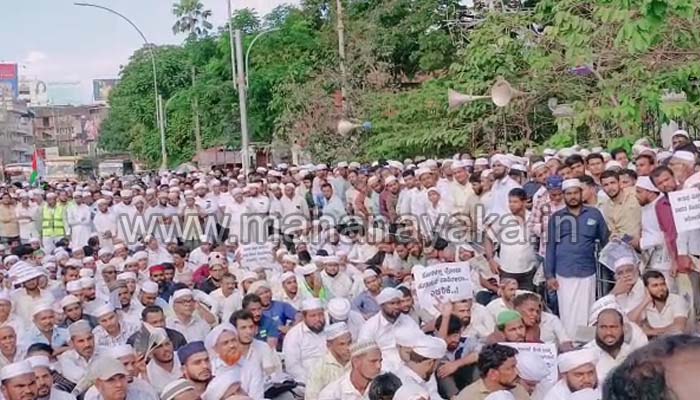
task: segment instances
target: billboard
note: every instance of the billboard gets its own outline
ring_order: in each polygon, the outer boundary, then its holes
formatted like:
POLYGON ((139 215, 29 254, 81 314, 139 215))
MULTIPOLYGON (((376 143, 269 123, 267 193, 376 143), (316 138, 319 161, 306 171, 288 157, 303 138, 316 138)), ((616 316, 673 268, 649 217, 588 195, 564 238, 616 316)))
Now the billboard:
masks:
POLYGON ((19 94, 18 69, 17 64, 11 63, 0 63, 0 98, 9 98, 16 99, 19 94))
POLYGON ((119 81, 118 79, 93 79, 93 98, 95 102, 105 102, 108 100, 109 94, 119 81))

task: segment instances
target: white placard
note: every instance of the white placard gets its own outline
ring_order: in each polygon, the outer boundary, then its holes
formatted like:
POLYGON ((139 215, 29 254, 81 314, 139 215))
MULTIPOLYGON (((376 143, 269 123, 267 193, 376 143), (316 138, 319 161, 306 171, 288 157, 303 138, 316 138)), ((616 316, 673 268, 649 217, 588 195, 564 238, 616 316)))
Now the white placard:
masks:
POLYGON ((273 261, 272 244, 266 243, 260 244, 253 243, 241 245, 241 266, 250 269, 257 267, 269 267, 273 261))
POLYGON ((700 229, 700 190, 694 188, 668 193, 669 198, 672 209, 675 225, 678 232, 685 232, 700 229))
POLYGON ((453 298, 457 298, 466 294, 473 295, 473 287, 471 283, 470 264, 467 262, 458 262, 456 263, 447 263, 431 265, 417 270, 413 272, 417 298, 420 306, 426 310, 435 309, 440 302, 448 301, 453 298))
POLYGON ((548 375, 544 380, 551 383, 556 383, 558 380, 557 353, 557 348, 555 343, 499 343, 502 345, 508 346, 516 349, 520 352, 528 352, 536 354, 543 360, 547 367, 548 371, 548 375))

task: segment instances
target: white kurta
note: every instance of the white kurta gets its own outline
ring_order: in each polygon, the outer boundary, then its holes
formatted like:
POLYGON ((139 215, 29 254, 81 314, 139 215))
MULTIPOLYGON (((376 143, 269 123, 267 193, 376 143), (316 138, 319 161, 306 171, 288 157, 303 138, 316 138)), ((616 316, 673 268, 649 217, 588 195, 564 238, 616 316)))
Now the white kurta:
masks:
POLYGON ((174 365, 170 372, 161 366, 154 360, 152 360, 147 364, 146 369, 148 375, 148 379, 153 387, 154 387, 157 393, 161 393, 165 386, 173 381, 182 377, 182 369, 178 358, 176 354, 174 354, 173 361, 174 365))
POLYGON ((396 344, 395 333, 399 330, 410 329, 421 330, 415 321, 405 314, 401 314, 394 323, 389 322, 380 311, 365 322, 360 330, 358 341, 375 341, 381 350, 382 354, 382 366, 383 370, 391 372, 396 371, 402 364, 396 344))
POLYGON ((67 221, 70 227, 71 237, 71 244, 73 248, 77 248, 86 246, 92 232, 91 212, 89 206, 82 204, 79 205, 68 208, 67 213, 67 221))
POLYGON ((429 393, 431 400, 439 400, 443 399, 440 395, 438 391, 437 382, 435 378, 435 374, 432 374, 429 381, 424 381, 419 375, 404 364, 399 367, 400 368, 394 372, 399 378, 403 384, 412 383, 417 385, 421 387, 429 393))
POLYGON ((105 212, 98 211, 94 218, 93 222, 100 242, 101 247, 108 248, 112 248, 112 238, 117 234, 117 221, 116 214, 109 209, 105 212), (110 235, 112 236, 110 238, 106 237, 110 235))
POLYGON ((297 382, 305 382, 312 368, 324 355, 327 349, 326 344, 326 340, 323 334, 316 334, 309 329, 306 323, 302 322, 291 328, 285 337, 283 344, 283 353, 287 372, 294 377, 297 382))
POLYGON ((36 239, 40 238, 37 221, 41 220, 40 208, 35 205, 30 203, 30 204, 27 208, 20 204, 15 208, 15 213, 18 221, 20 234, 20 239, 25 242, 29 241, 31 239, 36 239))

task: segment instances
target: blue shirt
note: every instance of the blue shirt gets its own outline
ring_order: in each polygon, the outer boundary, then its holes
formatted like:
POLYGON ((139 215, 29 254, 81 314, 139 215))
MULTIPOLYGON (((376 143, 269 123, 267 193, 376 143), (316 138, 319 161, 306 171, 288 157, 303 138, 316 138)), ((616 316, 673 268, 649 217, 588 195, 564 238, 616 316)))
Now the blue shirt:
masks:
POLYGON ((255 338, 262 341, 266 342, 269 337, 275 338, 279 338, 279 334, 278 325, 271 318, 263 314, 260 321, 258 332, 255 338))
POLYGON ((270 305, 269 309, 263 311, 263 315, 271 319, 275 323, 277 327, 293 324, 295 321, 297 310, 292 306, 288 303, 281 301, 275 301, 273 300, 270 305))
POLYGON ((52 334, 51 343, 36 326, 32 324, 32 326, 26 336, 18 334, 17 336, 21 339, 24 345, 25 349, 35 343, 41 343, 49 345, 54 349, 56 349, 67 345, 70 337, 68 330, 64 328, 54 327, 52 334))
POLYGON ((361 312, 365 317, 374 315, 380 311, 380 307, 375 298, 367 290, 360 293, 352 302, 352 308, 357 311, 361 312))
POLYGON ((547 279, 556 277, 558 275, 564 277, 588 277, 596 273, 596 245, 600 250, 607 243, 609 236, 609 231, 602 213, 596 208, 583 206, 580 214, 576 216, 570 212, 568 208, 564 208, 554 213, 548 221, 548 240, 545 259, 545 275, 547 279))

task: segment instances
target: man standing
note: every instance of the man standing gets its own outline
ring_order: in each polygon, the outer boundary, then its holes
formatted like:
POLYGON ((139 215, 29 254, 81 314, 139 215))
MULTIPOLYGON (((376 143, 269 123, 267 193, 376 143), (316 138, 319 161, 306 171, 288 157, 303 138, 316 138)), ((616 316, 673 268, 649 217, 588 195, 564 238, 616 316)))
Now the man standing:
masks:
POLYGON ((89 207, 82 202, 82 192, 77 192, 74 196, 75 205, 67 210, 66 214, 68 223, 70 227, 71 239, 71 246, 74 248, 78 248, 87 245, 87 242, 91 235, 92 227, 92 222, 91 213, 89 207))
POLYGON ((545 261, 545 275, 549 290, 557 291, 561 319, 569 336, 574 337, 579 326, 587 326, 591 306, 595 300, 596 292, 596 274, 597 250, 608 242, 609 232, 603 216, 597 209, 582 205, 582 191, 579 179, 569 179, 562 184, 566 208, 554 213, 548 224, 548 236, 549 240, 545 261))
POLYGON ((606 170, 601 175, 601 183, 604 191, 608 198, 601 202, 600 210, 601 210, 609 227, 611 235, 628 242, 633 240, 638 241, 640 236, 641 228, 641 211, 639 203, 635 196, 634 188, 621 188, 619 174, 614 170, 606 170))
POLYGON ((65 206, 56 203, 56 193, 48 193, 46 196, 46 202, 43 207, 42 212, 42 247, 48 254, 54 250, 56 242, 65 236, 65 206))
POLYGON ((29 193, 25 192, 19 193, 20 202, 16 207, 16 216, 19 227, 19 236, 23 244, 29 243, 30 240, 40 238, 39 233, 37 228, 37 224, 41 217, 39 213, 40 210, 38 206, 31 202, 29 198, 29 193))
POLYGON ((484 204, 487 208, 487 216, 496 217, 501 217, 509 212, 508 203, 508 195, 512 189, 522 187, 508 175, 509 170, 513 163, 509 157, 501 154, 497 154, 492 157, 491 162, 492 171, 494 182, 491 190, 492 194, 491 200, 488 204, 484 204))

